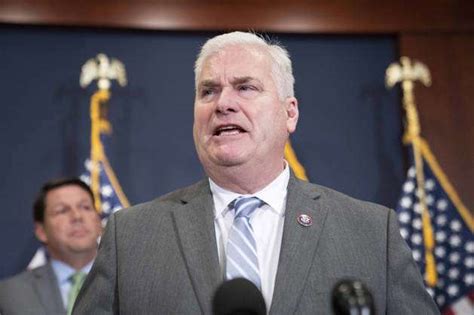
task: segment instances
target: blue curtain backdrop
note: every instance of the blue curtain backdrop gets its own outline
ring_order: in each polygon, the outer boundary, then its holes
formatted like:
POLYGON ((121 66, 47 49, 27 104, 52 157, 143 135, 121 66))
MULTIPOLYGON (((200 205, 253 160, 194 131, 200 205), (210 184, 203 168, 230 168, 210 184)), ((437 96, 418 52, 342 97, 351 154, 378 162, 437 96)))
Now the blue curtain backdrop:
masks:
MULTIPOLYGON (((129 84, 126 88, 113 87, 109 115, 114 131, 107 154, 127 196, 132 204, 143 202, 200 179, 204 174, 196 157, 192 137, 194 87, 193 64, 199 48, 212 33, 180 32, 152 32, 0 26, 0 85, 1 89, 0 140, 2 151, 0 158, 0 197, 3 203, 0 216, 0 279, 21 271, 28 264, 38 245, 34 237, 31 210, 34 197, 42 183, 54 177, 80 174, 83 170, 83 162, 89 150, 89 99, 96 86, 84 90, 79 87, 80 68, 86 60, 101 52, 121 60, 126 66, 129 84)), ((331 187, 358 198, 395 207, 404 175, 404 156, 400 139, 402 131, 401 114, 398 91, 386 91, 384 84, 384 70, 396 57, 395 38, 388 36, 330 36, 275 34, 271 36, 286 46, 292 55, 301 115, 298 129, 292 138, 293 146, 311 181, 331 187)))

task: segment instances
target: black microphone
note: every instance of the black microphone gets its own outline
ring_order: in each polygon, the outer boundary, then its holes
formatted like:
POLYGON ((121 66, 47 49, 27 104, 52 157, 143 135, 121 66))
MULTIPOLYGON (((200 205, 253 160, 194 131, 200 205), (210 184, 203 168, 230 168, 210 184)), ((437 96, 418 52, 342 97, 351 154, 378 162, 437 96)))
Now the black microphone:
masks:
POLYGON ((213 315, 266 315, 266 305, 261 292, 251 281, 243 278, 237 278, 227 281, 220 285, 215 294, 213 300, 213 315))
POLYGON ((339 315, 375 315, 375 309, 372 296, 370 292, 361 281, 355 280, 342 280, 336 284, 332 292, 332 303, 334 314, 339 315))

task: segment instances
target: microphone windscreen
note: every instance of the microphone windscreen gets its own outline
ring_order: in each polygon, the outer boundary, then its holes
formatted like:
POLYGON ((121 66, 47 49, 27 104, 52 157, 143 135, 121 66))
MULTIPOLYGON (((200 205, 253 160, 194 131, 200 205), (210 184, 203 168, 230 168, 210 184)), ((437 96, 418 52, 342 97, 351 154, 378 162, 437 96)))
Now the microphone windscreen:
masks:
POLYGON ((334 314, 339 315, 375 315, 375 310, 372 294, 370 292, 362 282, 357 280, 342 280, 336 284, 332 292, 332 302, 334 314))
POLYGON ((224 282, 216 291, 213 301, 213 315, 266 315, 266 305, 261 292, 251 281, 243 278, 237 278, 224 282))

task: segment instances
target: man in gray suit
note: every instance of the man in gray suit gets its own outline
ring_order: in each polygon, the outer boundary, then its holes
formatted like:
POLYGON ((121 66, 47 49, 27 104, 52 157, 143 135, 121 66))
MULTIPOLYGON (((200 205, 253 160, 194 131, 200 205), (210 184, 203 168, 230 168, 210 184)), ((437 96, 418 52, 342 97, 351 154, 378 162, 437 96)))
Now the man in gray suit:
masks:
POLYGON ((262 293, 271 314, 331 314, 330 291, 339 280, 349 278, 361 280, 372 292, 378 314, 438 314, 436 306, 424 288, 421 276, 399 232, 395 212, 380 206, 356 200, 329 189, 296 179, 284 158, 284 146, 297 124, 299 113, 297 100, 294 96, 292 66, 286 50, 250 33, 234 32, 212 38, 203 46, 195 66, 194 139, 198 155, 208 177, 195 185, 176 191, 150 202, 120 211, 112 216, 108 223, 95 264, 82 289, 74 309, 74 314, 210 314, 212 297, 217 287, 226 279, 245 277, 255 283, 262 293))
POLYGON ((4 281, 0 282, 0 314, 6 315, 15 314, 64 314, 71 312, 75 297, 85 276, 90 269, 97 252, 97 240, 101 233, 101 226, 100 217, 94 208, 94 200, 92 192, 88 185, 76 178, 67 178, 48 182, 42 187, 34 204, 33 213, 36 237, 44 244, 51 259, 46 265, 22 273, 4 281), (74 279, 73 274, 78 274, 74 279))

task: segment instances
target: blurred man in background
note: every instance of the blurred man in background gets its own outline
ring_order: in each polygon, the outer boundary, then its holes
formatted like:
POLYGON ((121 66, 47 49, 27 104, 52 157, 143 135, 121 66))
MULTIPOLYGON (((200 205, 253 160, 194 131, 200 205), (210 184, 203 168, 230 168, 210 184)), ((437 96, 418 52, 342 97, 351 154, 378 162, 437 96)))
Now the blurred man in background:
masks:
POLYGON ((94 207, 94 199, 93 194, 89 186, 77 178, 69 178, 50 181, 43 185, 34 203, 33 212, 35 234, 38 239, 46 248, 50 258, 47 264, 32 270, 23 272, 9 279, 0 282, 0 314, 6 315, 15 314, 70 314, 76 296, 89 270, 97 253, 98 242, 102 229, 99 215, 94 207))

